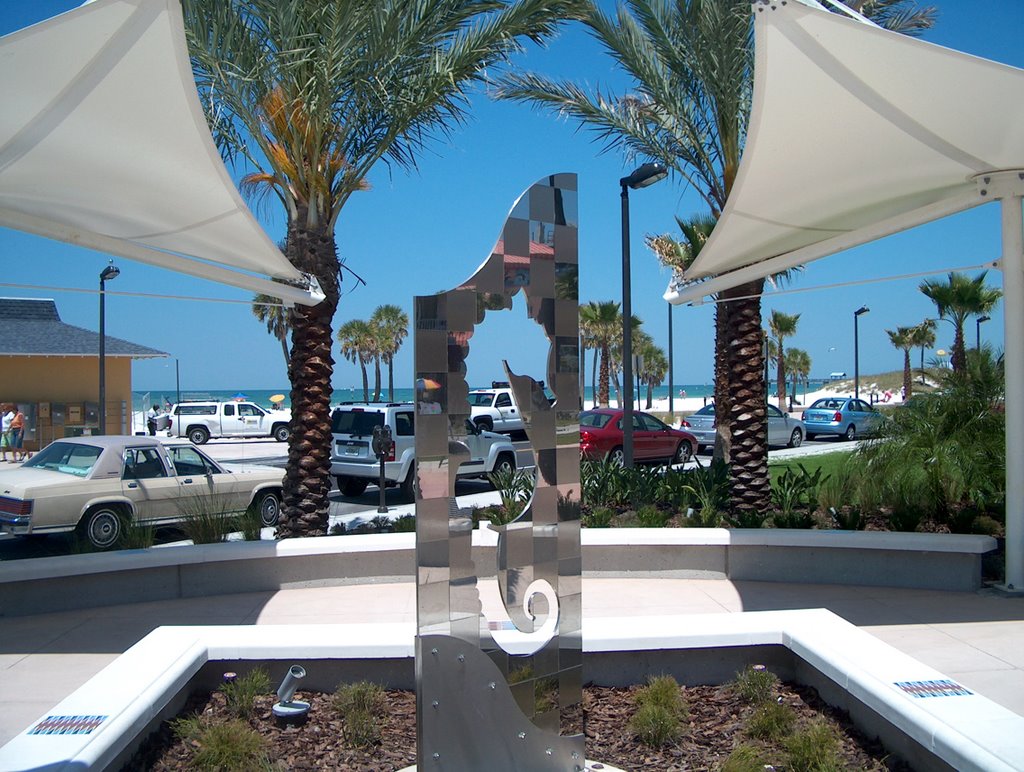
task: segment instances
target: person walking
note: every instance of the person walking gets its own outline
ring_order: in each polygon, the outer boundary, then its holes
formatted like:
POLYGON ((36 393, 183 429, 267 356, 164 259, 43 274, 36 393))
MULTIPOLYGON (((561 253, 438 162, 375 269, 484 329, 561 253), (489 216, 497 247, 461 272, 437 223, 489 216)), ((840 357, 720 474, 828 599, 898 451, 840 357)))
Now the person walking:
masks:
POLYGON ((11 435, 12 449, 15 463, 25 460, 26 456, 23 443, 24 439, 24 433, 25 417, 21 410, 16 406, 12 406, 14 414, 11 423, 11 435))
POLYGON ((11 448, 12 436, 11 425, 15 415, 13 409, 13 405, 4 405, 2 409, 2 418, 0 418, 0 462, 7 462, 7 450, 11 448))
POLYGON ((147 428, 150 436, 155 436, 157 429, 160 413, 157 403, 152 403, 150 410, 147 414, 147 428))

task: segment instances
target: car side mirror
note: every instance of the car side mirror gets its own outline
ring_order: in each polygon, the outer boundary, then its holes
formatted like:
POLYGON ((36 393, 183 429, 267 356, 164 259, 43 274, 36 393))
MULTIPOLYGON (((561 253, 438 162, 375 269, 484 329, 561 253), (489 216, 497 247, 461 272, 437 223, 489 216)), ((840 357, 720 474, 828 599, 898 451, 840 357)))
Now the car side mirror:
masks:
POLYGON ((475 436, 480 435, 482 431, 481 427, 476 424, 470 419, 466 419, 465 423, 466 429, 468 433, 475 436))

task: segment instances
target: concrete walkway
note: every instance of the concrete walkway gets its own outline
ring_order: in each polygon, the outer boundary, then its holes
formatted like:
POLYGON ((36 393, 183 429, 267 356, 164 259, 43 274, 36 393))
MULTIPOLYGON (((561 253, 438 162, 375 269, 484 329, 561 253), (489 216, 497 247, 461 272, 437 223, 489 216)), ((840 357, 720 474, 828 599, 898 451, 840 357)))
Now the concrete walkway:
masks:
MULTIPOLYGON (((984 593, 958 593, 865 587, 623 577, 584 577, 584 636, 588 619, 634 615, 712 613, 825 607, 884 641, 1020 715, 1024 715, 1024 599, 999 597, 984 593)), ((415 584, 403 581, 232 595, 116 606, 3 620, 0 648, 0 744, 6 743, 145 635, 160 625, 233 624, 273 625, 411 621, 415 619, 415 584)))

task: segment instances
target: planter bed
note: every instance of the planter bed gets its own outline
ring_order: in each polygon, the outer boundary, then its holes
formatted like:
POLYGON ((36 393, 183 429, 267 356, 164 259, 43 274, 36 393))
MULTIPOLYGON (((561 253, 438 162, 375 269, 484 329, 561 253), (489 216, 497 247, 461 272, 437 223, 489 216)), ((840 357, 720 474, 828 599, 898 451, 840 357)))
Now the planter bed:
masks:
MULTIPOLYGON (((846 712, 868 737, 875 737, 917 769, 1008 770, 1024 768, 1024 718, 948 680, 940 673, 895 650, 826 610, 594 619, 584 624, 585 680, 597 686, 642 684, 649 674, 671 673, 681 684, 722 683, 748 664, 761 663, 784 679, 814 687, 827 702, 846 712)), ((269 668, 273 682, 292 664, 302 664, 309 674, 302 687, 330 691, 341 680, 374 680, 389 687, 409 688, 413 679, 413 624, 370 624, 364 625, 164 627, 153 632, 0 750, 0 768, 11 770, 44 769, 118 768, 160 723, 180 711, 190 693, 215 687, 225 670, 242 670, 259 665, 269 668), (78 733, 46 734, 42 730, 53 725, 78 727, 78 733)))

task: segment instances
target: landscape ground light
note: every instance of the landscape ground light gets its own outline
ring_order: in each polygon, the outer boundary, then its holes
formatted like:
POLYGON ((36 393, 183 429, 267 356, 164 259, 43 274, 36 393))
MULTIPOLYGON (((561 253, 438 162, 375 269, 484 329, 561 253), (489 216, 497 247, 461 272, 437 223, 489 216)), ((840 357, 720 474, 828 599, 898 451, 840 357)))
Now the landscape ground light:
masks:
POLYGON ((633 404, 632 342, 631 338, 632 326, 629 229, 629 209, 628 190, 645 188, 667 177, 668 171, 664 165, 657 163, 647 163, 636 169, 629 175, 620 179, 620 185, 622 229, 622 282, 623 348, 622 352, 623 374, 622 417, 623 437, 623 462, 625 467, 629 468, 633 466, 633 404))

